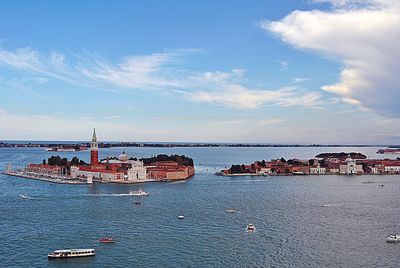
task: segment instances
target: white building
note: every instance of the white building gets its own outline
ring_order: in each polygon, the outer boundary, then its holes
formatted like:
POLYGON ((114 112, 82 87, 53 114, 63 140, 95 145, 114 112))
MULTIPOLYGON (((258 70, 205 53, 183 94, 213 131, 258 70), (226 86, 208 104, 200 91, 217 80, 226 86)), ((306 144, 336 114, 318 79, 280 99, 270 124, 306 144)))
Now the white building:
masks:
POLYGON ((349 175, 356 174, 360 174, 364 173, 362 166, 363 165, 358 165, 356 164, 356 160, 353 160, 349 155, 347 159, 345 160, 346 164, 342 165, 339 166, 340 174, 345 174, 349 175))
POLYGON ((266 174, 264 175, 270 174, 272 173, 271 168, 272 167, 262 167, 258 172, 258 174, 266 174))
POLYGON ((326 172, 326 168, 320 167, 320 165, 318 165, 314 167, 310 167, 310 174, 325 174, 326 172))
MULTIPOLYGON (((135 162, 131 162, 131 168, 128 169, 127 174, 127 180, 131 181, 132 180, 145 180, 147 177, 147 170, 143 163, 144 162, 138 161, 134 161, 135 162)), ((132 161, 134 160, 130 160, 132 161)))
POLYGON ((385 172, 390 173, 399 173, 400 171, 400 166, 385 166, 384 168, 385 172))
POLYGON ((70 173, 71 177, 75 178, 79 177, 83 177, 86 178, 90 176, 93 178, 95 178, 99 179, 101 176, 99 171, 90 171, 78 169, 80 168, 76 166, 71 166, 70 173))

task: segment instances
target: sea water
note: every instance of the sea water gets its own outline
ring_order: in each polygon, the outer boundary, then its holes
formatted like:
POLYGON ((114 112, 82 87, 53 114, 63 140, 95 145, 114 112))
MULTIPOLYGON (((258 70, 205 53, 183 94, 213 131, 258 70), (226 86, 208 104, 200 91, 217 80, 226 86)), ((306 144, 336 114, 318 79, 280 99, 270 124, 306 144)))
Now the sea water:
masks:
MULTIPOLYGON (((234 164, 251 163, 255 160, 278 158, 292 158, 309 159, 322 152, 361 152, 372 158, 389 157, 375 154, 379 148, 236 148, 219 147, 215 148, 123 148, 131 157, 149 157, 160 153, 185 155, 194 158, 196 166, 196 175, 186 182, 147 183, 140 185, 99 184, 87 185, 63 185, 0 175, 0 267, 7 267, 349 267, 399 267, 400 244, 389 244, 385 241, 387 236, 400 233, 400 175, 380 176, 376 175, 360 176, 330 176, 223 177, 213 176, 215 172, 234 164), (47 254, 53 250, 67 248, 96 248, 96 257, 90 258, 48 260, 47 254), (151 194, 146 197, 134 197, 126 194, 140 187, 151 194), (104 236, 113 237, 117 242, 113 244, 100 244, 95 241, 104 236), (245 232, 247 223, 254 223, 256 232, 245 232), (178 220, 177 215, 185 215, 184 220, 178 220), (366 184, 361 182, 366 180, 376 182, 366 184), (379 189, 380 183, 388 186, 379 189)), ((70 158, 75 155, 88 162, 90 152, 47 152, 42 148, 1 148, 0 153, 0 169, 4 169, 10 161, 16 166, 23 166, 31 162, 38 163, 54 154, 70 158)), ((120 155, 122 148, 100 149, 100 157, 120 155)))

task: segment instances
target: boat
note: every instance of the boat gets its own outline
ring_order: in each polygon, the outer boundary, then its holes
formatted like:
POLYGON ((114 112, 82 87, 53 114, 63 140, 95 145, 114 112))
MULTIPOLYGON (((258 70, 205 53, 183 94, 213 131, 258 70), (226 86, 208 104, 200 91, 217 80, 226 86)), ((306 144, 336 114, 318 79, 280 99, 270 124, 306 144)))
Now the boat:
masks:
POLYGON ((368 180, 366 181, 362 181, 363 184, 371 184, 376 182, 368 180))
POLYGON ((179 215, 178 218, 179 219, 184 219, 184 216, 183 215, 179 215))
POLYGON ((386 242, 391 243, 396 243, 400 242, 400 235, 392 235, 388 237, 387 236, 386 242))
POLYGON ((131 191, 130 190, 129 195, 138 196, 148 196, 149 194, 150 193, 143 191, 140 187, 139 190, 135 191, 131 191))
POLYGON ((228 213, 237 213, 237 210, 233 208, 230 208, 225 211, 228 213))
POLYGON ((103 237, 105 238, 101 238, 97 240, 97 242, 102 243, 115 243, 115 240, 113 238, 109 237, 103 237))
POLYGON ((135 201, 134 204, 136 205, 140 205, 142 203, 138 201, 135 201))
POLYGON ((30 197, 26 194, 20 194, 21 199, 22 198, 27 199, 30 197))
POLYGON ((56 250, 53 252, 48 254, 48 258, 64 258, 83 257, 88 257, 95 256, 95 249, 66 249, 62 250, 56 250))
POLYGON ((252 224, 248 224, 246 228, 246 231, 251 232, 255 231, 256 229, 254 225, 252 224))

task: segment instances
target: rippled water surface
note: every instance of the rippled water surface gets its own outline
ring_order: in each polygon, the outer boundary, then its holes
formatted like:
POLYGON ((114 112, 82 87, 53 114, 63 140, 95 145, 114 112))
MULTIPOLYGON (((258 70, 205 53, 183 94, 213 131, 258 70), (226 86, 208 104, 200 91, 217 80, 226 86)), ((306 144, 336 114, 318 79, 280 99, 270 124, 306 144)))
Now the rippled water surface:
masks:
MULTIPOLYGON (((125 196, 129 191, 137 189, 139 185, 114 185, 110 184, 78 185, 62 185, 0 175, 0 262, 3 267, 218 267, 399 267, 400 244, 389 244, 384 241, 391 234, 400 234, 400 176, 313 176, 263 177, 215 177, 213 172, 235 163, 249 163, 255 160, 285 157, 310 158, 320 152, 341 151, 359 151, 376 158, 381 156, 375 154, 376 148, 156 148, 130 148, 126 151, 131 156, 143 157, 160 153, 189 155, 195 159, 197 175, 185 183, 148 183, 142 186, 151 195, 140 199, 141 205, 133 204, 139 197, 125 196), (87 248, 96 248, 97 253, 94 258, 86 258, 48 261, 47 255, 50 251, 63 248, 87 248), (104 236, 111 236, 117 240, 117 244, 97 244, 96 239, 104 236), (248 223, 256 225, 256 233, 245 233, 245 228, 248 223), (178 220, 177 215, 185 215, 185 220, 178 220), (366 179, 377 183, 362 184, 366 179), (227 213, 228 209, 235 209, 237 213, 227 213), (27 194, 29 198, 20 198, 21 193, 27 194), (384 183, 387 187, 379 188, 384 183)), ((21 166, 32 161, 38 163, 52 154, 41 149, 0 149, 0 169, 4 168, 9 161, 21 166)), ((101 157, 120 154, 121 148, 101 149, 101 157)), ((78 157, 88 161, 89 152, 77 152, 78 157)), ((76 153, 58 153, 70 158, 76 153)))

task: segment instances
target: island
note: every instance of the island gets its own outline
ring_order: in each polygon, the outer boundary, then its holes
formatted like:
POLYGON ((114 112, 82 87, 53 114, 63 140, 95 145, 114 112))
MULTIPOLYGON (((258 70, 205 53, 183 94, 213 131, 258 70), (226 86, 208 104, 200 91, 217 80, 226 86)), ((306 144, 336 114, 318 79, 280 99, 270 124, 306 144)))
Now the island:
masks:
POLYGON ((7 170, 4 174, 59 183, 75 184, 99 182, 104 183, 123 183, 127 184, 154 181, 162 181, 185 180, 191 177, 195 174, 194 163, 193 159, 184 155, 169 155, 161 154, 147 158, 143 158, 139 159, 131 157, 123 150, 121 154, 117 157, 114 156, 99 160, 98 153, 99 148, 95 129, 90 146, 90 164, 87 163, 75 156, 70 160, 56 156, 52 156, 40 164, 29 164, 26 168, 16 171, 12 170, 12 165, 8 165, 7 170))
POLYGON ((287 160, 283 158, 279 159, 273 159, 270 161, 256 161, 251 164, 239 164, 233 165, 229 168, 216 173, 216 175, 223 176, 241 176, 245 175, 249 176, 284 175, 331 175, 335 174, 342 175, 351 175, 374 174, 382 175, 387 174, 400 174, 400 160, 382 159, 368 159, 364 154, 352 152, 348 153, 342 152, 340 153, 324 153, 318 154, 315 158, 306 160, 296 159, 291 159, 287 160))

